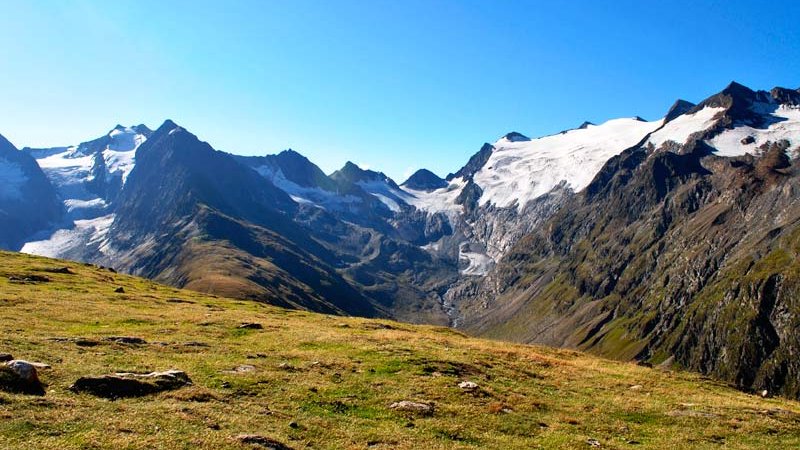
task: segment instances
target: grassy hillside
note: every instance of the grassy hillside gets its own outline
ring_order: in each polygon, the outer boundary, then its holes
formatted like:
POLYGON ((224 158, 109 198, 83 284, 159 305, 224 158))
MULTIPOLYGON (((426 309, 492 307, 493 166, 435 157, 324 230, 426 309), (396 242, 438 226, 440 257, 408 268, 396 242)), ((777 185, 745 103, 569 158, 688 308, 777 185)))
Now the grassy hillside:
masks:
POLYGON ((174 289, 95 267, 11 253, 0 253, 0 352, 53 366, 39 372, 48 387, 44 398, 0 392, 0 448, 62 449, 67 448, 248 448, 234 438, 241 434, 256 434, 275 439, 292 448, 504 448, 760 448, 795 448, 800 446, 800 404, 788 400, 758 398, 693 374, 669 372, 601 359, 576 352, 473 339, 448 329, 312 314, 174 289), (109 401, 67 390, 78 377, 123 371, 146 372, 175 368, 188 372, 194 386, 146 397, 109 401), (428 417, 391 410, 388 405, 403 400, 434 403, 435 411, 428 417), (103 340, 111 335, 144 338, 147 344, 127 345, 103 340), (474 381, 480 389, 468 393, 457 386, 462 381, 474 381), (263 329, 240 329, 244 322, 261 324, 263 329), (22 281, 34 274, 50 281, 22 281), (51 272, 67 266, 73 274, 51 272))

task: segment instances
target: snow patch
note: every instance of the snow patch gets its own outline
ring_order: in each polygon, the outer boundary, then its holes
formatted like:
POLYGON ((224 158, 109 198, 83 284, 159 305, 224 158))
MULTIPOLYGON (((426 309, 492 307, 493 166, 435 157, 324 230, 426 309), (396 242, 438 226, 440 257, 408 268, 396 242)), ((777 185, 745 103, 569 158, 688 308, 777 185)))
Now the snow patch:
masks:
POLYGON ((494 265, 494 260, 490 257, 482 253, 466 251, 460 248, 459 255, 459 259, 463 260, 467 260, 469 264, 467 268, 463 269, 460 273, 467 276, 483 276, 487 274, 494 265))
POLYGON ((434 213, 439 212, 443 212, 456 215, 463 212, 463 206, 456 203, 457 198, 466 184, 466 181, 460 177, 450 181, 447 187, 437 189, 432 191, 416 190, 405 187, 401 187, 407 195, 404 198, 407 203, 421 210, 434 213))
POLYGON ((269 165, 265 165, 255 168, 255 169, 261 176, 269 180, 274 185, 288 194, 297 203, 311 204, 324 209, 340 210, 351 204, 356 203, 362 200, 352 195, 341 195, 316 187, 309 187, 301 186, 287 179, 281 169, 269 165))
MULTIPOLYGON (((737 126, 732 129, 724 131, 706 142, 716 150, 715 154, 719 156, 732 157, 748 154, 755 154, 760 146, 769 142, 776 142, 784 140, 790 141, 790 149, 800 146, 800 108, 782 105, 778 109, 768 114, 777 120, 765 129, 759 129, 748 126, 737 126), (746 144, 742 143, 743 139, 753 137, 753 142, 746 144)), ((756 105, 754 109, 764 109, 756 105)))
POLYGON ((70 251, 99 243, 101 248, 105 247, 105 242, 108 231, 115 218, 114 213, 91 219, 74 221, 74 227, 70 229, 58 229, 45 239, 26 243, 20 251, 24 253, 54 258, 65 257, 70 251))
POLYGON ((664 127, 653 133, 647 143, 651 143, 657 148, 661 147, 666 141, 672 141, 682 145, 686 142, 691 135, 698 132, 704 131, 713 125, 716 121, 716 115, 726 109, 722 107, 714 108, 710 107, 706 107, 692 114, 685 114, 680 116, 665 124, 664 127))

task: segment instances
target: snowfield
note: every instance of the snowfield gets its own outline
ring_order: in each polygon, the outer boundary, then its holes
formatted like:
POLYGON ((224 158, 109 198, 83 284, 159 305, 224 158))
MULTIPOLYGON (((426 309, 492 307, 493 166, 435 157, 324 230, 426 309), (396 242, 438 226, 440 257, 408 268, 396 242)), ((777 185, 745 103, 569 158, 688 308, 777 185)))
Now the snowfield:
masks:
POLYGON ((704 131, 712 126, 716 121, 716 116, 725 109, 706 107, 701 110, 691 115, 686 114, 682 115, 667 123, 662 128, 651 135, 648 142, 653 144, 657 148, 661 147, 666 141, 672 141, 680 144, 684 144, 692 134, 704 131))
POLYGON ((108 133, 109 143, 102 149, 92 151, 91 143, 86 143, 76 146, 32 150, 30 153, 53 184, 64 204, 71 227, 52 230, 42 239, 25 244, 21 251, 32 254, 51 257, 61 257, 86 245, 96 243, 103 239, 114 219, 108 199, 102 198, 88 188, 88 183, 95 181, 95 167, 97 155, 101 156, 105 165, 105 182, 120 176, 123 185, 134 167, 136 150, 146 140, 146 136, 129 127, 117 127, 108 133))
POLYGON ((760 146, 769 142, 777 142, 785 139, 790 142, 790 151, 800 146, 800 107, 779 106, 777 110, 774 105, 760 104, 755 106, 759 110, 765 110, 775 121, 765 129, 758 129, 748 126, 737 126, 733 129, 724 131, 708 141, 708 144, 715 148, 717 155, 729 157, 741 156, 748 153, 754 154, 760 146), (743 145, 742 140, 748 137, 754 138, 754 142, 743 145), (766 111, 774 109, 771 113, 766 111))

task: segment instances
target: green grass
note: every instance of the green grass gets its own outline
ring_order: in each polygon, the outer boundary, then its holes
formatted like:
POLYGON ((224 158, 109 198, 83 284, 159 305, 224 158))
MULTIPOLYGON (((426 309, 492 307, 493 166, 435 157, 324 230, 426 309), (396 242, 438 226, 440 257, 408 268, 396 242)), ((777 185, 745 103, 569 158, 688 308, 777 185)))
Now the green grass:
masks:
POLYGON ((313 314, 183 291, 89 266, 0 252, 0 352, 53 365, 39 374, 48 387, 43 398, 0 393, 0 448, 75 449, 109 448, 140 449, 240 448, 233 437, 242 433, 262 434, 297 448, 471 449, 588 448, 587 439, 597 439, 604 448, 796 448, 800 446, 800 403, 782 399, 761 399, 691 373, 661 371, 593 357, 579 352, 474 339, 444 328, 313 314), (152 371, 174 368, 186 371, 194 381, 194 386, 145 398, 110 401, 72 393, 67 389, 78 377, 121 371, 152 371), (435 414, 420 418, 388 409, 390 403, 403 400, 434 402, 435 414), (11 283, 8 276, 44 273, 52 281, 34 284, 11 283), (135 336, 147 339, 148 345, 125 345, 101 341, 107 336, 135 336), (476 393, 463 393, 456 384, 464 380, 474 381, 482 388, 476 393), (69 266, 76 274, 46 273, 44 269, 69 266), (100 341, 93 347, 77 346, 75 337, 100 341), (242 322, 259 322, 263 330, 238 329, 242 322), (230 373, 238 365, 256 366, 252 372, 230 373), (125 294, 112 292, 121 285, 125 294))

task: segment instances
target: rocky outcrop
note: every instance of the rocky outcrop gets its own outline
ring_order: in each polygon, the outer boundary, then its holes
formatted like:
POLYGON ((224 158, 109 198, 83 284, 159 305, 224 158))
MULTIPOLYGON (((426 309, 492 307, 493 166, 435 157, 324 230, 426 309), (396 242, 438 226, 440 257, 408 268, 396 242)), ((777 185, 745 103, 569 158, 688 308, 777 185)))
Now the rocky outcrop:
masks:
POLYGON ((191 380, 185 372, 177 370, 170 370, 163 372, 154 372, 145 374, 127 373, 118 373, 111 375, 80 377, 70 388, 71 392, 84 393, 103 398, 116 399, 145 396, 165 391, 178 389, 191 384, 191 380))

